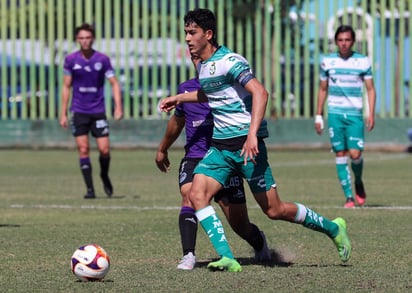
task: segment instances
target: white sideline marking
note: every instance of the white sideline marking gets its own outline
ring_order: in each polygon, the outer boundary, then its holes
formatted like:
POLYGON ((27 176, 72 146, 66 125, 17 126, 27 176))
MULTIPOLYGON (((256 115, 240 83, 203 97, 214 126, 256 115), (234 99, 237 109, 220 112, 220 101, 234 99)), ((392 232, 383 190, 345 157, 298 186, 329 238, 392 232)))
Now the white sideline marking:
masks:
MULTIPOLYGON (((83 205, 79 206, 71 205, 31 205, 13 204, 9 207, 17 209, 79 209, 112 210, 131 210, 144 211, 167 210, 179 210, 181 206, 148 206, 144 207, 138 206, 111 206, 89 205, 83 205)), ((412 210, 412 206, 366 206, 354 208, 354 210, 360 210, 364 209, 373 210, 412 210)), ((321 209, 345 209, 340 206, 311 206, 311 208, 321 209)), ((249 208, 256 209, 260 208, 256 205, 252 206, 247 207, 249 208)))
MULTIPOLYGON (((321 165, 335 164, 335 158, 333 154, 332 154, 331 158, 327 160, 326 159, 320 160, 303 160, 291 162, 281 162, 277 163, 272 159, 270 162, 271 167, 298 167, 302 166, 321 165)), ((369 164, 381 161, 394 160, 401 160, 412 157, 410 154, 404 153, 397 153, 395 154, 373 154, 364 156, 364 160, 369 164)))

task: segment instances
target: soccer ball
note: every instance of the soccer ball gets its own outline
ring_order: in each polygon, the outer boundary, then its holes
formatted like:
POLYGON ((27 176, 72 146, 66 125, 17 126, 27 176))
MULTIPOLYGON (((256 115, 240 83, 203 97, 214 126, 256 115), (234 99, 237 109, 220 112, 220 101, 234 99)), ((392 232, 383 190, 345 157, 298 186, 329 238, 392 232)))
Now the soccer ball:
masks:
POLYGON ((84 281, 96 281, 101 280, 105 277, 108 272, 110 267, 110 263, 109 256, 103 248, 98 245, 94 244, 89 244, 79 247, 73 254, 71 260, 71 268, 73 273, 79 280, 84 281))

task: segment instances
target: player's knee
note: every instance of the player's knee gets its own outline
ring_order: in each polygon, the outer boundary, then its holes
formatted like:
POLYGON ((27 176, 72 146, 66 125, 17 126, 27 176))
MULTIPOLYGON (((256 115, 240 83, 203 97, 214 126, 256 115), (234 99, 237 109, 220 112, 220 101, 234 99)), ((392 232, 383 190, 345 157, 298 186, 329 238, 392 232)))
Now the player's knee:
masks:
POLYGON ((99 149, 100 156, 105 157, 109 157, 110 155, 110 149, 107 147, 99 149))
POLYGON ((265 213, 270 219, 275 220, 283 219, 286 215, 286 210, 284 206, 282 205, 278 205, 280 206, 272 207, 268 208, 265 212, 265 213))
POLYGON ((79 147, 78 145, 78 150, 80 157, 85 157, 89 155, 89 147, 85 145, 80 145, 79 147))
POLYGON ((351 155, 351 159, 352 161, 356 161, 360 160, 361 156, 361 152, 356 153, 352 154, 351 155))
POLYGON ((192 204, 188 195, 186 194, 187 195, 182 194, 182 206, 185 206, 192 207, 192 204))

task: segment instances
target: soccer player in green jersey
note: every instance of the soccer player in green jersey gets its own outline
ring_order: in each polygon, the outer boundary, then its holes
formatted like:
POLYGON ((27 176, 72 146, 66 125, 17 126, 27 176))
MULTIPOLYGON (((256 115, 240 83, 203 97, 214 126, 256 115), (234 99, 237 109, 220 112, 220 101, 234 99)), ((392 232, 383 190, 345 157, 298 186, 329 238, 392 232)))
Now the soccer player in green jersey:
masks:
POLYGON ((360 206, 365 205, 366 195, 362 179, 363 165, 362 153, 364 146, 363 95, 363 85, 366 87, 368 99, 368 109, 366 121, 366 127, 369 132, 374 128, 375 104, 376 94, 372 76, 371 64, 367 57, 352 50, 355 40, 355 33, 352 27, 347 25, 343 25, 337 28, 335 35, 335 42, 339 51, 328 55, 323 58, 321 65, 320 85, 318 95, 318 103, 315 121, 316 132, 320 135, 323 129, 323 114, 324 103, 328 98, 328 128, 331 145, 336 157, 336 167, 337 175, 344 193, 346 200, 344 208, 355 208, 355 201, 353 196, 351 174, 348 164, 348 154, 351 160, 351 166, 354 176, 356 202, 360 206))
POLYGON ((194 207, 198 219, 220 258, 219 260, 208 264, 209 270, 225 270, 235 272, 242 271, 241 266, 234 257, 219 218, 210 202, 212 198, 227 182, 231 175, 239 173, 245 178, 257 202, 263 211, 270 219, 287 221, 301 224, 308 228, 322 232, 332 239, 343 262, 349 261, 351 253, 351 244, 347 235, 345 219, 339 218, 331 221, 299 203, 285 202, 281 201, 268 161, 264 138, 268 136, 264 116, 268 99, 268 93, 261 83, 256 79, 246 59, 223 46, 218 45, 216 37, 216 18, 213 12, 207 9, 195 9, 187 13, 184 18, 185 37, 190 53, 200 56, 199 77, 201 89, 195 92, 183 93, 163 99, 160 104, 160 109, 167 112, 175 108, 177 104, 185 102, 199 102, 208 101, 212 111, 214 122, 214 127, 211 147, 195 169, 189 197, 194 207))

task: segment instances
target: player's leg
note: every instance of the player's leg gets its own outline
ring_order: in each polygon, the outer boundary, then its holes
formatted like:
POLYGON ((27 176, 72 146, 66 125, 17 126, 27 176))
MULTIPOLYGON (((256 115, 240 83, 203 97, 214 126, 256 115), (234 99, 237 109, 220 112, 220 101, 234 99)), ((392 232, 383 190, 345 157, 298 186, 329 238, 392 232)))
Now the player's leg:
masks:
POLYGON ((89 115, 86 115, 77 113, 73 113, 71 120, 71 125, 72 133, 75 138, 75 140, 77 147, 79 158, 80 167, 87 191, 84 197, 90 199, 95 197, 92 174, 92 166, 89 154, 90 150, 89 139, 90 123, 90 119, 89 115))
POLYGON ((348 158, 346 152, 346 151, 342 152, 336 152, 336 159, 335 157, 336 169, 337 175, 342 189, 344 193, 345 198, 345 202, 344 207, 347 208, 354 208, 355 206, 351 183, 351 175, 348 163, 348 158))
POLYGON ((342 261, 345 262, 349 260, 351 253, 351 244, 346 231, 346 223, 342 218, 338 218, 332 221, 307 207, 302 204, 298 203, 282 202, 279 197, 276 187, 272 186, 268 191, 254 194, 256 200, 264 212, 270 219, 277 220, 283 220, 295 223, 301 224, 305 227, 325 234, 331 238, 338 250, 339 255, 342 261))
POLYGON ((357 203, 362 207, 365 203, 366 199, 366 195, 362 178, 364 161, 362 156, 362 152, 364 148, 364 124, 363 120, 361 116, 351 116, 347 118, 350 120, 350 127, 348 127, 348 136, 352 138, 348 142, 349 153, 351 160, 351 167, 354 174, 355 190, 355 196, 357 203))
POLYGON ((214 200, 218 203, 225 215, 233 231, 250 244, 254 249, 256 261, 267 261, 271 259, 271 253, 268 247, 265 235, 255 224, 251 223, 249 219, 243 183, 243 179, 238 175, 230 177, 229 184, 222 189, 214 196, 214 200))
POLYGON ((100 137, 96 138, 96 142, 99 152, 100 174, 100 175, 103 185, 104 190, 108 197, 111 197, 113 193, 113 186, 110 179, 109 174, 109 170, 111 158, 110 153, 110 144, 109 137, 105 136, 107 137, 100 137))
POLYGON ((207 154, 196 168, 190 193, 190 199, 196 211, 196 215, 202 227, 208 236, 217 253, 222 258, 218 261, 209 263, 208 268, 212 270, 226 270, 236 272, 241 271, 241 267, 234 257, 229 245, 221 222, 213 207, 210 203, 211 198, 225 185, 231 171, 227 168, 225 160, 220 151, 212 147, 207 154))
POLYGON ((87 192, 84 198, 94 198, 95 196, 92 174, 92 165, 90 160, 89 151, 89 139, 88 135, 79 135, 81 136, 76 136, 75 140, 77 145, 79 157, 80 167, 84 181, 86 185, 87 192))
POLYGON ((276 184, 267 160, 267 152, 263 142, 259 143, 259 154, 255 157, 256 164, 249 162, 243 169, 243 173, 249 184, 251 190, 257 202, 263 211, 270 219, 277 220, 283 220, 301 224, 306 227, 323 233, 330 237, 334 242, 338 250, 341 260, 345 262, 349 260, 351 252, 351 245, 348 237, 346 233, 346 225, 343 219, 339 218, 332 221, 299 203, 283 202, 280 198, 277 191, 276 184))
POLYGON ((344 208, 352 208, 355 206, 354 201, 352 190, 351 181, 351 175, 348 163, 347 151, 347 136, 345 123, 346 117, 342 115, 334 114, 329 114, 328 120, 329 128, 329 136, 332 148, 336 156, 335 159, 335 164, 337 176, 345 197, 345 201, 344 208))
POLYGON ((98 114, 93 116, 93 120, 94 119, 91 127, 91 131, 92 135, 96 138, 96 143, 98 148, 99 154, 100 171, 100 175, 103 185, 104 190, 108 197, 111 197, 113 193, 113 186, 109 176, 109 171, 111 158, 110 153, 109 127, 105 114, 98 114))
POLYGON ((194 268, 196 262, 195 253, 196 238, 197 234, 198 222, 194 209, 189 199, 189 195, 192 184, 192 177, 194 168, 200 160, 198 159, 186 159, 186 158, 181 161, 179 171, 179 181, 180 191, 182 198, 181 207, 178 220, 183 255, 176 269, 186 270, 190 270, 194 268))

